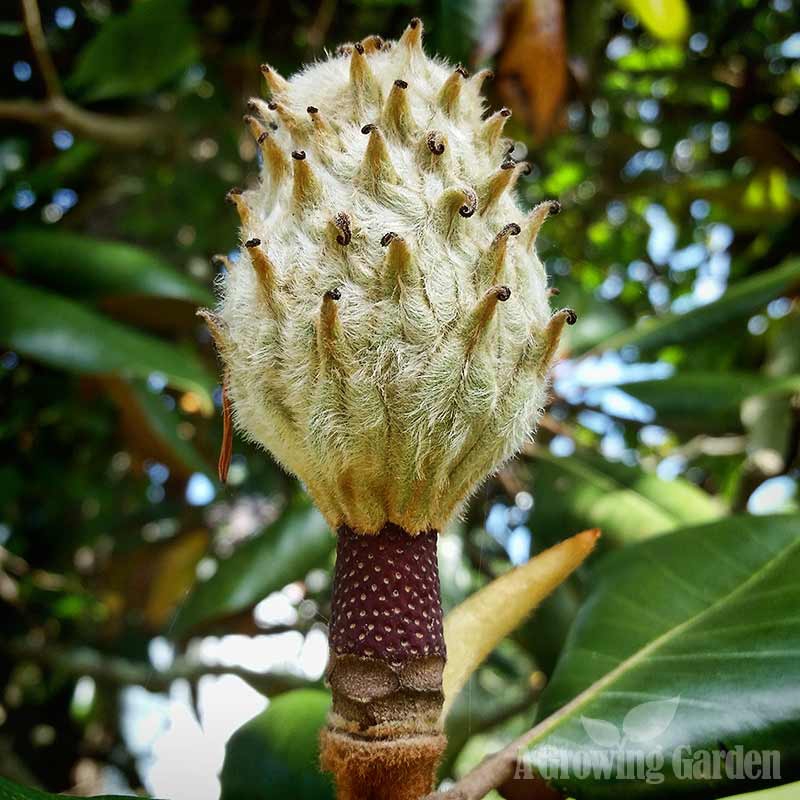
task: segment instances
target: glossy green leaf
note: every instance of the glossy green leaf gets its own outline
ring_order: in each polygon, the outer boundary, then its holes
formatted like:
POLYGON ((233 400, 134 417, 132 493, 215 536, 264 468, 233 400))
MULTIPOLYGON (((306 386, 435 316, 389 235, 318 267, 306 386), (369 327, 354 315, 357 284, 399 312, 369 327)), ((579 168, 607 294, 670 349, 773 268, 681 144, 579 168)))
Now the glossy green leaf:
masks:
POLYGON ((622 0, 621 5, 637 17, 648 31, 658 38, 670 41, 683 40, 688 33, 690 22, 690 14, 688 6, 685 0, 622 0))
POLYGON ((669 531, 686 524, 693 524, 714 519, 722 514, 719 502, 684 479, 667 481, 641 468, 608 461, 595 453, 580 449, 570 456, 556 457, 543 447, 537 447, 534 474, 534 507, 532 524, 549 542, 548 531, 554 531, 559 539, 569 531, 595 527, 603 531, 604 539, 616 544, 625 544, 669 531))
POLYGON ((22 228, 0 236, 0 245, 9 249, 13 254, 15 263, 21 272, 43 282, 80 296, 139 295, 152 295, 183 300, 194 304, 214 305, 214 297, 208 290, 155 255, 137 247, 122 243, 103 241, 73 233, 45 228, 22 228))
POLYGON ((277 521, 260 534, 244 543, 227 559, 220 563, 216 572, 209 580, 196 584, 178 613, 172 632, 176 636, 182 636, 199 623, 231 614, 255 604, 272 592, 279 590, 292 581, 301 580, 312 569, 325 563, 334 547, 335 540, 319 511, 307 505, 284 512, 277 521))
POLYGON ((595 589, 577 618, 556 671, 541 700, 537 715, 543 722, 533 731, 525 756, 534 768, 546 774, 548 764, 562 757, 574 760, 611 757, 617 752, 628 758, 658 751, 665 756, 662 783, 621 779, 615 767, 607 777, 578 777, 573 769, 550 781, 575 797, 609 798, 614 797, 715 796, 748 788, 746 781, 681 779, 671 766, 677 750, 679 763, 688 750, 718 751, 723 748, 780 752, 780 777, 784 780, 800 777, 800 664, 800 615, 800 515, 754 517, 744 515, 678 531, 626 549, 597 564, 595 589), (598 732, 600 724, 619 743, 613 747, 598 732))
MULTIPOLYGON (((57 800, 64 795, 55 795, 32 788, 23 786, 1 777, 0 778, 0 800, 57 800)), ((73 797, 73 800, 136 800, 138 798, 103 795, 105 796, 96 796, 90 799, 81 797, 73 797)))
POLYGON ((308 689, 292 691, 270 701, 268 708, 236 731, 227 744, 224 763, 220 777, 222 789, 221 800, 284 800, 291 798, 298 800, 333 800, 334 794, 330 778, 319 770, 319 734, 325 724, 331 696, 325 691, 308 689))
POLYGON ((671 344, 690 342, 706 334, 713 333, 723 323, 746 316, 776 297, 789 293, 800 286, 800 259, 792 259, 775 268, 744 279, 735 284, 718 300, 681 315, 672 314, 650 319, 602 342, 599 348, 605 350, 619 349, 625 346, 634 346, 642 352, 652 351, 671 344))
POLYGON ((749 397, 787 395, 800 392, 800 375, 773 377, 747 373, 723 372, 684 372, 663 380, 652 380, 623 384, 621 389, 654 409, 659 423, 678 429, 686 427, 710 431, 734 430, 741 427, 740 416, 741 403, 749 397))
POLYGON ((0 275, 0 342, 19 353, 59 369, 90 374, 115 374, 120 376, 145 378, 155 372, 163 373, 170 385, 178 389, 195 392, 207 413, 213 409, 211 393, 216 382, 193 354, 174 345, 143 334, 112 321, 77 303, 0 275))
POLYGON ((138 0, 127 12, 110 16, 93 39, 81 51, 74 71, 67 82, 68 87, 84 100, 93 101, 144 94, 154 91, 176 76, 198 58, 194 29, 186 13, 184 1, 138 0))

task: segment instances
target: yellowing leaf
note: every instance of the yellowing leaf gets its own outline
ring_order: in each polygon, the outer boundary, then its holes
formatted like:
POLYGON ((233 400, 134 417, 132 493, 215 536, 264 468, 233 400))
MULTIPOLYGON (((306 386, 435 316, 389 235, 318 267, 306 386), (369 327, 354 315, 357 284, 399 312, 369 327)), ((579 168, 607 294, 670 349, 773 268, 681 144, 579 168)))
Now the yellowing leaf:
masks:
POLYGON ((194 582, 197 564, 206 553, 208 548, 208 534, 206 530, 200 529, 185 534, 171 543, 161 557, 156 569, 145 609, 145 619, 155 629, 162 627, 168 620, 176 607, 185 597, 189 588, 194 582))
POLYGON ((444 633, 448 656, 443 677, 443 688, 445 699, 442 717, 446 716, 452 703, 470 676, 501 640, 511 633, 534 608, 574 571, 592 551, 600 534, 600 530, 592 529, 578 534, 541 553, 526 563, 504 574, 468 598, 451 612, 444 621, 444 633))
POLYGON ((506 37, 497 64, 497 88, 504 102, 520 115, 540 138, 547 136, 559 122, 566 95, 567 83, 567 57, 563 2, 559 0, 520 0, 509 6, 506 25, 506 37))
POLYGON ((667 41, 675 41, 684 39, 688 32, 690 19, 688 6, 684 0, 622 0, 621 5, 637 17, 641 22, 654 36, 667 41))

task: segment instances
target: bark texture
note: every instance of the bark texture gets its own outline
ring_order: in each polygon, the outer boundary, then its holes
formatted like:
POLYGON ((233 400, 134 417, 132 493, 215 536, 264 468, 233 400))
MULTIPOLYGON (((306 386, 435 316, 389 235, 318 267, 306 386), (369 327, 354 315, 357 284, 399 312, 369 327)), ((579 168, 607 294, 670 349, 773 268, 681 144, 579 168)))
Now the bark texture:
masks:
POLYGON ((328 727, 322 738, 322 764, 336 776, 339 800, 413 800, 432 790, 437 765, 445 744, 439 721, 443 702, 442 676, 446 655, 444 642, 436 548, 438 535, 434 530, 412 535, 391 523, 376 534, 358 534, 345 526, 339 528, 330 629, 330 658, 327 677, 332 689, 333 704, 328 727))

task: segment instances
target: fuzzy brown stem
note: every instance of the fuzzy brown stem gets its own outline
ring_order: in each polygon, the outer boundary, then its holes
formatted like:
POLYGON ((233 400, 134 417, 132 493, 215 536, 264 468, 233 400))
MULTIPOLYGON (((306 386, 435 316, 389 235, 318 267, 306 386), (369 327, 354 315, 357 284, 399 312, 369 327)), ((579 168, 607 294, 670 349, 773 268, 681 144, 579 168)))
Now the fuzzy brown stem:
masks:
POLYGON ((375 534, 358 534, 345 526, 339 529, 330 628, 330 658, 327 676, 334 700, 328 727, 322 738, 322 764, 335 775, 340 800, 416 800, 432 790, 437 766, 445 744, 439 721, 443 701, 442 674, 446 657, 443 634, 436 547, 438 535, 434 530, 412 535, 392 524, 375 534))

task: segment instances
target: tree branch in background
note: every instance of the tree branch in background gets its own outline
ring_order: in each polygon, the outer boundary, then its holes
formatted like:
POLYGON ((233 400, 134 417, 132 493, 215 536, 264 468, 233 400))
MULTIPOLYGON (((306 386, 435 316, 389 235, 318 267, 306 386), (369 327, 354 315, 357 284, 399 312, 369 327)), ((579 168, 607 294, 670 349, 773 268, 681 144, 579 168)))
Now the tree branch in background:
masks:
POLYGON ((0 120, 8 119, 45 127, 65 127, 75 134, 120 147, 138 147, 151 140, 161 127, 160 121, 154 117, 119 117, 87 111, 74 103, 63 94, 62 86, 47 45, 36 0, 21 0, 24 22, 36 61, 41 71, 46 90, 46 97, 43 101, 21 100, 0 100, 0 120))
POLYGON ((40 645, 22 641, 0 645, 0 651, 17 660, 29 660, 75 677, 87 676, 103 683, 120 686, 139 685, 150 691, 166 691, 175 680, 194 682, 207 675, 236 675, 265 696, 273 696, 296 689, 318 686, 319 682, 287 673, 258 672, 241 667, 221 665, 210 665, 178 657, 169 669, 159 671, 146 664, 106 655, 98 651, 87 648, 67 649, 50 645, 40 645))
POLYGON ((46 93, 49 98, 63 96, 61 83, 47 45, 41 21, 41 17, 36 0, 22 0, 22 8, 25 27, 32 46, 35 59, 41 71, 46 88, 46 93))

